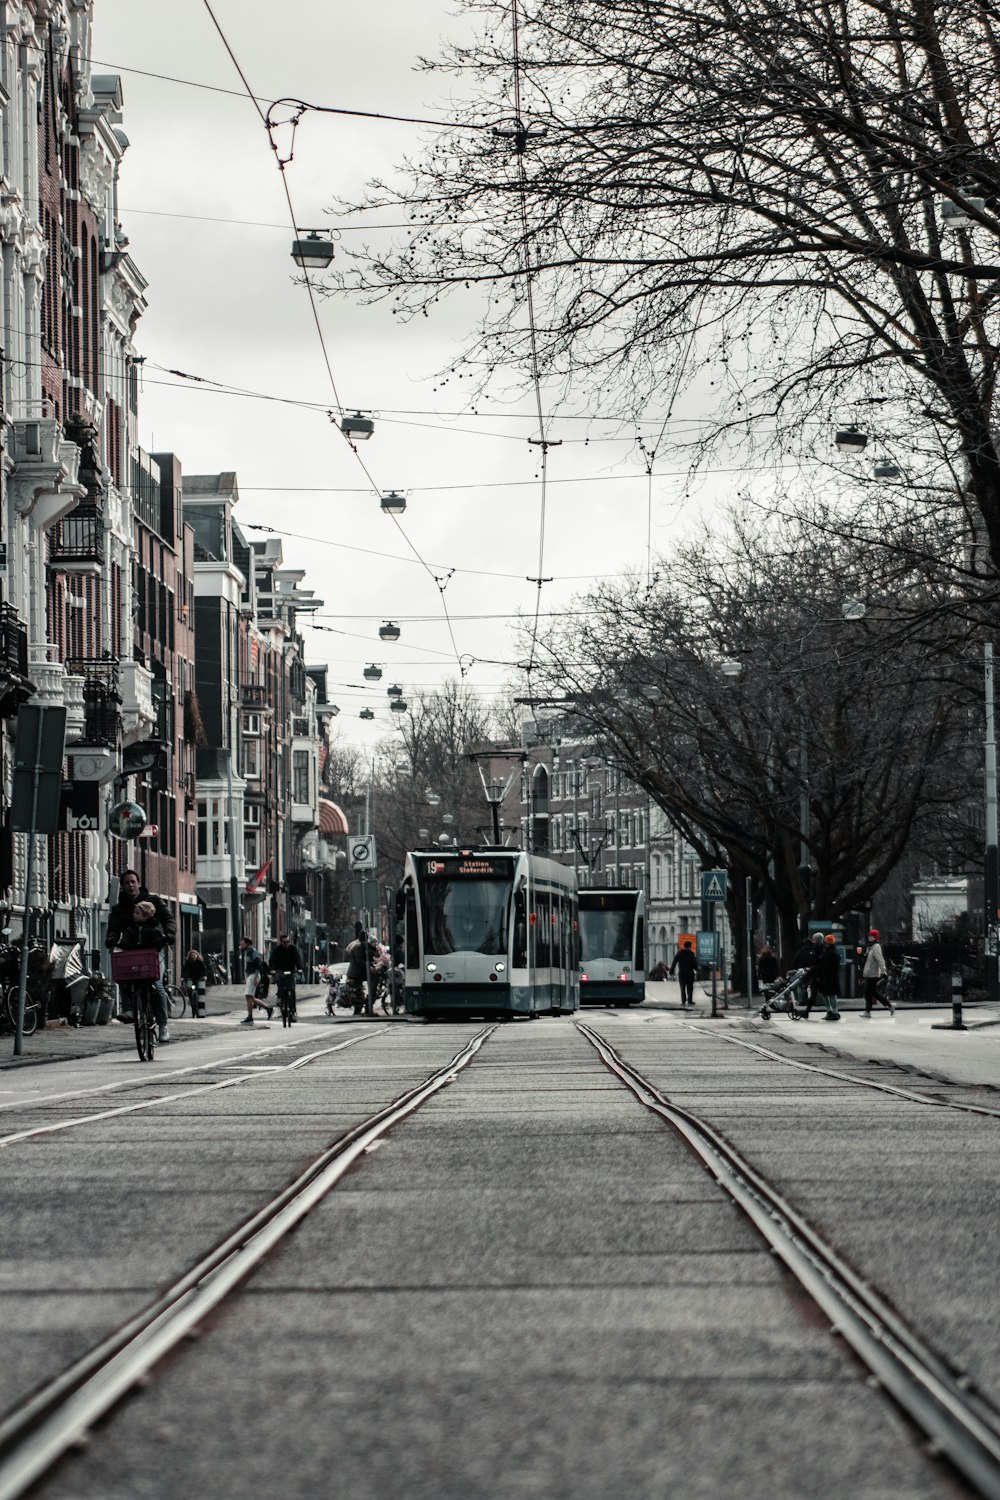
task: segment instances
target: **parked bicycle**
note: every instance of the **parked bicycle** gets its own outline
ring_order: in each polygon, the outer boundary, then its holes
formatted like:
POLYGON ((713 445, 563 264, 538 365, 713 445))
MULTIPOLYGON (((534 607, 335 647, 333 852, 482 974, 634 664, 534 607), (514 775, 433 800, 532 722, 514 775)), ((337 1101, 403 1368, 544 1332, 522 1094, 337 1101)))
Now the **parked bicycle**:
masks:
POLYGON ((916 957, 905 955, 900 964, 889 963, 883 985, 881 981, 877 989, 892 1006, 902 1003, 912 1003, 916 997, 917 972, 916 967, 919 961, 916 957))
MULTIPOLYGON (((29 944, 27 977, 22 1031, 24 1035, 31 1035, 44 1022, 51 991, 51 976, 52 966, 44 946, 37 940, 29 944)), ((3 943, 0 947, 0 989, 2 996, 0 1007, 0 1029, 6 1032, 16 1032, 18 1007, 21 950, 19 944, 3 943)))
POLYGON ((218 952, 213 952, 205 955, 205 960, 207 967, 207 983, 215 985, 225 985, 230 981, 222 958, 222 954, 218 952))

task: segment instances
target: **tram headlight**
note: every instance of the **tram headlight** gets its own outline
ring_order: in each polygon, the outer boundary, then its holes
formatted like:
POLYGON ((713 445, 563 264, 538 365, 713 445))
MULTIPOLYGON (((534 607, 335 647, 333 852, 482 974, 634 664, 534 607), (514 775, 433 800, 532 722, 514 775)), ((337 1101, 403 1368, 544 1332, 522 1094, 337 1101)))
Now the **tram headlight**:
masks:
POLYGON ((433 973, 436 972, 437 966, 433 963, 427 963, 426 968, 427 972, 433 973))
POLYGON ((503 962, 499 962, 495 964, 495 971, 498 973, 504 973, 506 970, 506 966, 503 962))

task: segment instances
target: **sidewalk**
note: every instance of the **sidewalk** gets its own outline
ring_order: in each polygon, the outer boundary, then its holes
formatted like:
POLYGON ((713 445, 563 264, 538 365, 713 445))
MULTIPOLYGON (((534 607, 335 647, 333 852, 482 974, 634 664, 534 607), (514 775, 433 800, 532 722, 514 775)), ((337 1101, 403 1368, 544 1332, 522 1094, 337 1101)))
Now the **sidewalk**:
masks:
MULTIPOLYGON (((123 1050, 135 1051, 135 1038, 132 1024, 113 1021, 102 1027, 71 1027, 63 1021, 49 1021, 45 1028, 23 1039, 23 1052, 20 1058, 13 1057, 14 1035, 0 1036, 0 1071, 48 1062, 80 1059, 123 1050)), ((193 1020, 187 1010, 183 1018, 170 1021, 171 1040, 166 1046, 173 1047, 175 1043, 211 1036, 240 1022, 246 1014, 243 985, 210 986, 206 992, 206 1016, 193 1020)), ((299 1001, 313 1000, 324 994, 323 987, 302 984, 298 989, 299 1001)))

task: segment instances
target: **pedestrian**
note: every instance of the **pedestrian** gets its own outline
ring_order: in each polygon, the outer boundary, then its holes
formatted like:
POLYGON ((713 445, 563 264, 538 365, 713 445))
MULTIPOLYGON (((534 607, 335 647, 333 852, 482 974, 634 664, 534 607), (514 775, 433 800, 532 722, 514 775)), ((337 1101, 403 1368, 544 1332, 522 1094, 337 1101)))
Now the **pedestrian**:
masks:
POLYGON ((273 1007, 256 998, 262 971, 267 970, 262 957, 249 937, 243 937, 240 942, 244 968, 244 997, 248 1013, 241 1024, 254 1024, 253 1011, 255 1007, 265 1010, 267 1019, 271 1019, 273 1007))
MULTIPOLYGON (((278 943, 271 951, 268 967, 279 976, 278 985, 278 993, 280 998, 283 983, 290 988, 291 1010, 290 1020, 297 1021, 295 982, 297 971, 302 968, 301 960, 296 947, 292 944, 288 933, 282 933, 278 943)), ((268 1015, 273 1007, 268 1007, 268 1015)))
POLYGON ((153 907, 153 921, 151 925, 146 921, 141 924, 147 929, 145 942, 129 945, 155 947, 159 949, 161 978, 152 985, 154 1017, 157 1023, 159 1041, 161 1045, 170 1040, 168 1020, 168 999, 162 977, 164 972, 166 951, 174 942, 176 929, 170 910, 160 898, 152 895, 141 882, 138 872, 127 868, 119 878, 119 892, 117 901, 112 905, 104 945, 110 951, 118 947, 127 946, 122 940, 123 932, 134 924, 135 908, 140 901, 153 907), (155 942, 150 939, 153 932, 158 936, 155 942))
MULTIPOLYGON (((838 1007, 840 959, 836 934, 828 934, 824 937, 813 972, 815 977, 815 999, 822 1001, 826 1007, 825 1020, 829 1022, 841 1020, 838 1007)), ((805 1015, 807 1019, 814 997, 810 997, 807 1003, 805 1015)))
POLYGON ((758 984, 761 986, 772 983, 778 978, 780 971, 780 964, 770 945, 764 943, 757 957, 756 964, 756 973, 758 984))
POLYGON ((681 1007, 694 1006, 693 993, 694 981, 698 966, 697 960, 691 940, 687 939, 675 955, 670 967, 670 973, 678 972, 681 994, 681 1007))
POLYGON ((352 1006, 355 1014, 361 1014, 364 1008, 364 985, 368 976, 368 964, 367 939, 363 925, 359 921, 355 926, 355 936, 345 949, 348 963, 346 978, 347 986, 347 999, 352 1006))
POLYGON ((880 935, 879 930, 872 928, 868 934, 868 943, 863 957, 862 974, 864 993, 864 1009, 862 1013, 863 1018, 871 1019, 873 1001, 878 1000, 879 1004, 888 1009, 891 1015, 895 1015, 895 1008, 878 990, 880 980, 885 978, 887 971, 886 963, 879 939, 880 935))
POLYGON ((823 933, 815 932, 803 941, 796 953, 793 968, 805 970, 806 974, 802 982, 803 994, 805 998, 807 1011, 816 1001, 815 970, 823 944, 823 933))
POLYGON ((185 957, 181 976, 188 988, 191 1006, 192 1016, 196 1018, 205 1015, 207 968, 204 959, 198 950, 191 947, 185 957))

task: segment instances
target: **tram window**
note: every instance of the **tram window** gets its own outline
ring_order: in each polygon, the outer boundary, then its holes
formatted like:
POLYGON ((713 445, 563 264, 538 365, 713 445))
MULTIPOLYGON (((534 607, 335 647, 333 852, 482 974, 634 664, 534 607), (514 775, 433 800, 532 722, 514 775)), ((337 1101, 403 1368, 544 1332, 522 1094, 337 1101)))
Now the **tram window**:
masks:
POLYGON ((511 881, 503 879, 452 880, 435 878, 423 882, 421 889, 425 954, 442 955, 454 952, 469 951, 498 956, 506 954, 508 914, 511 881))
POLYGON ((540 968, 548 968, 551 960, 551 900, 547 894, 538 893, 534 902, 538 920, 535 927, 536 943, 536 966, 540 968))
POLYGON ((645 956, 645 920, 642 916, 637 920, 635 966, 636 971, 640 974, 644 973, 646 965, 645 956))
POLYGON ((514 937, 512 960, 513 967, 523 969, 528 967, 526 904, 524 890, 519 890, 515 897, 515 914, 514 937))
POLYGON ((415 893, 410 889, 406 891, 405 908, 405 947, 407 968, 417 968, 420 962, 419 955, 419 945, 415 893))
POLYGON ((602 910, 580 909, 580 924, 583 953, 587 958, 603 957, 622 962, 628 962, 632 959, 633 909, 614 909, 608 902, 608 908, 602 910))

